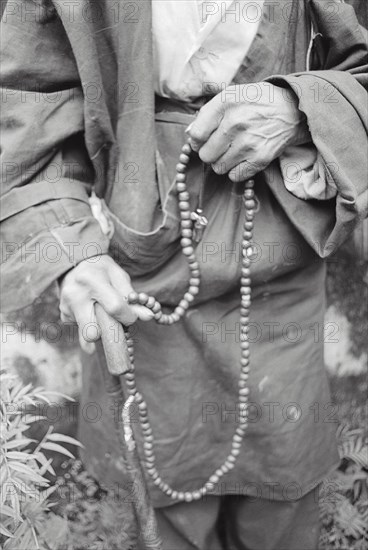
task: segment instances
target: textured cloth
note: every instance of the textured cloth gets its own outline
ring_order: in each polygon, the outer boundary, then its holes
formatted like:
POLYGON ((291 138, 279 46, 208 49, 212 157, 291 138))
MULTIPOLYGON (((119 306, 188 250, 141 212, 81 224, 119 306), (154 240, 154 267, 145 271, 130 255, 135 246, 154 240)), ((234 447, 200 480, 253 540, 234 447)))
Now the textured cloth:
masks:
MULTIPOLYGON (((257 177, 256 192, 260 207, 256 217, 254 238, 259 252, 252 265, 253 289, 250 394, 252 419, 235 469, 222 480, 230 493, 239 482, 265 494, 274 486, 273 499, 282 500, 285 487, 295 487, 299 498, 310 491, 339 461, 334 440, 335 419, 323 364, 323 330, 325 269, 323 260, 343 242, 367 211, 366 169, 366 43, 351 7, 337 2, 332 23, 322 0, 294 1, 283 11, 283 4, 272 4, 273 10, 265 10, 255 37, 234 79, 234 84, 266 80, 293 89, 299 99, 299 107, 307 117, 312 139, 323 161, 324 176, 339 189, 335 199, 324 201, 303 201, 286 190, 278 161, 257 177), (305 72, 310 37, 310 12, 324 38, 314 44, 312 71, 305 72), (319 102, 315 102, 316 86, 319 91, 319 102)), ((188 287, 188 269, 180 251, 180 219, 172 183, 178 151, 184 140, 184 130, 193 114, 177 112, 170 123, 169 113, 155 114, 151 6, 149 0, 138 1, 139 17, 128 21, 132 3, 127 0, 119 2, 122 12, 118 21, 109 1, 80 0, 71 15, 61 0, 36 4, 18 0, 6 5, 2 30, 2 84, 8 99, 4 116, 7 137, 2 156, 7 169, 2 186, 8 200, 21 187, 28 206, 35 182, 53 179, 62 186, 66 177, 77 185, 95 186, 96 194, 105 198, 114 220, 115 232, 109 251, 129 273, 136 288, 153 294, 166 306, 176 304, 188 287), (43 17, 33 20, 28 13, 33 4, 43 17), (24 93, 35 99, 24 102, 24 93)), ((194 155, 188 176, 194 207, 199 183, 204 182, 206 211, 211 220, 197 249, 203 279, 198 298, 179 324, 167 328, 150 323, 135 326, 137 384, 147 401, 156 442, 155 451, 161 476, 179 490, 190 490, 203 484, 228 454, 236 423, 235 406, 239 368, 239 347, 236 324, 239 319, 239 244, 243 217, 241 188, 203 168, 194 155)), ((70 242, 83 243, 80 256, 97 254, 84 245, 93 242, 106 251, 108 245, 86 202, 72 198, 55 198, 47 185, 43 203, 34 205, 4 218, 1 227, 3 242, 15 244, 2 264, 3 309, 8 310, 27 305, 57 277, 74 265, 66 254, 53 263, 45 253, 46 237, 68 249, 70 242), (38 248, 40 254, 23 253, 38 248)), ((101 357, 85 357, 80 427, 86 465, 103 482, 128 489, 109 408, 98 368, 101 357)), ((162 508, 173 503, 150 484, 155 505, 162 508)), ((213 490, 221 495, 221 485, 213 490)))
POLYGON ((213 88, 217 90, 230 84, 245 56, 256 34, 262 15, 263 0, 252 1, 246 0, 205 0, 200 2, 191 0, 152 0, 152 16, 155 74, 155 90, 160 96, 172 97, 185 101, 213 93, 213 88))
POLYGON ((319 515, 318 502, 318 487, 297 501, 291 499, 281 503, 259 498, 247 498, 240 495, 221 498, 217 497, 209 497, 202 502, 182 503, 166 508, 157 510, 157 519, 165 550, 317 550, 319 539, 318 519, 319 515))

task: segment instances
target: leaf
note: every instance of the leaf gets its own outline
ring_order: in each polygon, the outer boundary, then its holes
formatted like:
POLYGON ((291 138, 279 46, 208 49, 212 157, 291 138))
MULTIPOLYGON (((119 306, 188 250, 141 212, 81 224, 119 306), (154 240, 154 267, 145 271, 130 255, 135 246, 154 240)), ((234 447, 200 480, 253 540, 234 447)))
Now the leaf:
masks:
POLYGON ((9 517, 13 517, 13 509, 9 506, 5 504, 2 504, 1 507, 0 511, 0 515, 2 514, 7 516, 9 517))
POLYGON ((34 459, 36 457, 32 454, 27 452, 13 451, 9 451, 6 456, 7 460, 13 460, 11 459, 18 460, 25 460, 25 461, 34 459))
POLYGON ((36 472, 30 467, 22 463, 13 462, 9 462, 8 467, 15 471, 22 473, 27 477, 27 480, 32 480, 39 483, 44 483, 46 480, 36 472))
POLYGON ((7 449, 6 450, 14 448, 21 447, 25 446, 31 443, 36 441, 36 440, 28 438, 18 438, 20 439, 15 439, 11 441, 7 441, 3 446, 3 449, 7 449))
POLYGON ((75 458, 74 456, 70 451, 58 444, 50 442, 44 442, 46 443, 42 443, 41 448, 44 449, 54 451, 67 456, 71 458, 75 458))
POLYGON ((56 474, 52 466, 51 467, 52 461, 52 459, 47 459, 43 453, 39 452, 35 457, 36 459, 42 466, 39 471, 40 475, 44 475, 46 471, 53 475, 54 476, 56 476, 56 474))
POLYGON ((72 437, 62 434, 55 433, 51 433, 47 436, 47 440, 51 441, 55 441, 62 442, 81 447, 83 447, 83 445, 77 440, 72 437))
POLYGON ((14 536, 9 530, 4 527, 4 525, 0 524, 0 533, 5 536, 9 538, 14 538, 14 536))

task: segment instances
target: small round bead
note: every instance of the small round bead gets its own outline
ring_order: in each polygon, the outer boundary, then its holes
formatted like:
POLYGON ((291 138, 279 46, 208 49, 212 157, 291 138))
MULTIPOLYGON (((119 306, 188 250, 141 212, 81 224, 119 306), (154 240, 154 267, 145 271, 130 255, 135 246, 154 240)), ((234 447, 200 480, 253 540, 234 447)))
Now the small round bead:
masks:
POLYGON ((234 467, 234 462, 230 461, 230 457, 228 457, 228 460, 227 458, 224 464, 228 470, 232 470, 234 467))
POLYGON ((229 469, 226 464, 225 462, 221 467, 220 469, 222 473, 223 474, 224 474, 228 473, 229 469))
POLYGON ((188 309, 189 305, 189 303, 186 299, 182 299, 179 303, 179 307, 183 308, 184 310, 188 309))
POLYGON ((179 500, 184 500, 184 493, 182 492, 178 492, 177 497, 179 500))
POLYGON ((174 490, 172 493, 171 497, 176 500, 178 497, 178 492, 174 490))
POLYGON ((187 257, 187 261, 189 265, 193 262, 196 261, 196 257, 194 252, 193 250, 193 254, 192 254, 187 257))
POLYGON ((181 164, 185 164, 185 165, 189 163, 190 157, 186 154, 185 153, 181 153, 179 157, 179 160, 181 164))
POLYGON ((240 443, 233 443, 233 448, 231 450, 231 456, 239 456, 240 454, 240 448, 242 446, 238 444, 240 443))
POLYGON ((180 306, 177 306, 175 309, 175 313, 181 318, 185 313, 185 309, 180 306))
POLYGON ((240 388, 239 390, 239 394, 242 395, 249 395, 250 391, 249 393, 249 388, 247 387, 243 388, 240 388))
POLYGON ((199 490, 195 491, 193 491, 193 498, 194 500, 198 500, 200 499, 202 495, 201 496, 201 491, 199 490))
POLYGON ((179 200, 182 201, 189 201, 190 197, 189 193, 186 191, 184 191, 179 193, 179 200))
POLYGON ((191 277, 189 281, 189 285, 192 286, 199 286, 200 284, 200 278, 196 277, 191 277))
POLYGON ((178 163, 176 166, 176 172, 181 173, 185 173, 187 168, 185 164, 181 163, 178 163))
POLYGON ((130 292, 128 295, 128 301, 130 304, 134 304, 138 303, 138 293, 136 292, 130 292))
POLYGON ((250 345, 248 341, 246 340, 244 340, 240 342, 240 346, 242 350, 246 350, 248 349, 250 345))
POLYGON ((190 143, 185 143, 182 148, 181 150, 183 154, 190 155, 192 153, 192 149, 190 145, 188 144, 190 143))
POLYGON ((190 219, 191 215, 190 211, 189 210, 181 211, 180 215, 182 222, 181 222, 183 227, 183 221, 187 220, 191 222, 190 223, 188 226, 185 227, 191 227, 192 225, 192 223, 190 219))
POLYGON ((235 433, 233 437, 233 441, 237 443, 240 443, 241 444, 243 440, 242 436, 238 435, 240 434, 235 433))
POLYGON ((244 194, 245 199, 252 199, 254 196, 254 190, 252 189, 247 189, 245 190, 243 196, 244 194))
POLYGON ((181 227, 184 229, 188 229, 192 227, 192 221, 188 219, 189 220, 182 220, 181 223, 181 227))
POLYGON ((147 302, 149 298, 149 297, 146 293, 142 292, 138 294, 138 300, 141 305, 145 305, 147 302))
POLYGON ((188 492, 185 492, 184 496, 184 500, 187 502, 191 502, 193 499, 192 493, 188 492))
POLYGON ((155 301, 155 303, 152 308, 152 312, 155 313, 159 313, 161 310, 161 306, 159 302, 157 301, 155 301))
POLYGON ((148 301, 147 299, 146 307, 150 308, 151 309, 155 305, 156 301, 156 300, 153 296, 149 296, 148 301))
POLYGON ((187 291, 184 295, 184 299, 188 302, 192 302, 194 300, 194 296, 188 292, 187 291))
POLYGON ((246 210, 246 214, 245 214, 247 222, 248 221, 253 221, 254 217, 254 213, 255 213, 253 209, 248 209, 250 210, 246 210))
POLYGON ((252 231, 253 227, 253 222, 249 221, 245 221, 244 225, 244 229, 248 231, 252 231))
POLYGON ((179 201, 178 205, 180 210, 181 210, 183 214, 184 212, 189 211, 190 207, 190 203, 187 201, 179 201))
POLYGON ((192 262, 191 262, 189 266, 190 270, 194 277, 193 271, 195 270, 199 270, 199 264, 197 260, 196 260, 192 262))
POLYGON ((195 277, 199 277, 200 276, 200 272, 199 269, 192 269, 192 268, 190 265, 191 271, 191 276, 195 277))
POLYGON ((180 316, 176 311, 176 310, 171 314, 171 318, 172 318, 174 323, 178 322, 180 320, 180 316))
POLYGON ((246 367, 249 365, 249 359, 245 357, 242 357, 240 360, 240 362, 241 366, 246 367))
POLYGON ((247 286, 242 286, 240 290, 240 293, 243 295, 250 295, 251 293, 251 289, 247 286))
POLYGON ((191 239, 187 238, 182 238, 180 242, 180 243, 182 247, 183 248, 188 247, 192 245, 192 243, 191 239))
POLYGON ((248 240, 252 239, 252 232, 247 230, 244 230, 243 233, 243 238, 244 240, 248 240))
POLYGON ((254 187, 254 183, 255 184, 253 179, 252 179, 245 181, 245 188, 248 189, 252 189, 254 187))
POLYGON ((193 234, 193 233, 192 229, 182 229, 181 233, 182 237, 188 238, 191 239, 193 234))
POLYGON ((189 289, 189 293, 190 293, 194 296, 198 294, 199 292, 199 288, 196 286, 190 286, 189 289))
POLYGON ((212 484, 217 484, 219 480, 219 476, 215 474, 214 474, 210 476, 209 481, 212 484))
POLYGON ((184 174, 177 174, 176 177, 176 188, 178 192, 181 192, 186 191, 187 187, 185 182, 186 180, 186 175, 184 174))
POLYGON ((157 478, 153 480, 153 483, 157 486, 159 486, 161 482, 162 481, 160 477, 157 477, 157 478))
POLYGON ((161 319, 163 315, 162 311, 158 311, 154 316, 154 319, 157 321, 161 320, 161 319))
POLYGON ((241 277, 241 284, 244 286, 250 286, 251 284, 251 278, 249 277, 241 277))
POLYGON ((193 246, 187 246, 183 248, 182 251, 185 256, 189 256, 189 255, 193 254, 194 251, 193 246))

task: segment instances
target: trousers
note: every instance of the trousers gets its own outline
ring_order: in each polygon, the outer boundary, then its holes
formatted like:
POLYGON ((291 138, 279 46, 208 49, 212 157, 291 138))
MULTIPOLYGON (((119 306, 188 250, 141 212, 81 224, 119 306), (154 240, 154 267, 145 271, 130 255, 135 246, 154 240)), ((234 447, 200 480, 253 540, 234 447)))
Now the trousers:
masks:
POLYGON ((211 496, 202 501, 187 503, 179 503, 169 507, 156 509, 156 513, 164 550, 317 550, 319 538, 318 490, 313 490, 298 500, 290 501, 278 501, 232 495, 223 497, 211 496))

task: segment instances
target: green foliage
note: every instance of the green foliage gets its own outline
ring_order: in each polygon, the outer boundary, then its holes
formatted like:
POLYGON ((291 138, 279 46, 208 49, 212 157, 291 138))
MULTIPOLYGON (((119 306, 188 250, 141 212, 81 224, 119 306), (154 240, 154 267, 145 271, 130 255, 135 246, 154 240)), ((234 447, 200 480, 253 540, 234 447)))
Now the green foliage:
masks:
POLYGON ((18 377, 0 370, 0 439, 1 443, 0 458, 0 543, 5 550, 57 550, 68 535, 68 526, 65 520, 53 513, 49 500, 56 487, 52 485, 49 478, 55 475, 51 458, 47 458, 45 452, 50 451, 61 453, 70 457, 74 457, 62 444, 80 445, 74 438, 53 432, 53 427, 49 428, 40 442, 31 439, 26 435, 30 425, 44 417, 37 412, 39 404, 49 404, 50 392, 45 392, 43 388, 33 388, 31 383, 24 386, 18 377))
POLYGON ((130 500, 127 495, 113 489, 108 490, 101 487, 83 468, 82 463, 78 460, 70 460, 63 463, 62 467, 66 472, 57 478, 57 483, 59 487, 58 493, 57 511, 68 519, 70 530, 69 549, 78 550, 122 550, 133 550, 136 546, 137 536, 136 523, 130 500))
POLYGON ((334 475, 324 482, 320 498, 320 510, 323 529, 321 540, 321 548, 328 550, 366 550, 368 545, 368 444, 363 429, 351 429, 346 425, 341 425, 338 430, 338 437, 341 465, 334 475))

